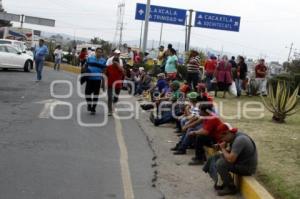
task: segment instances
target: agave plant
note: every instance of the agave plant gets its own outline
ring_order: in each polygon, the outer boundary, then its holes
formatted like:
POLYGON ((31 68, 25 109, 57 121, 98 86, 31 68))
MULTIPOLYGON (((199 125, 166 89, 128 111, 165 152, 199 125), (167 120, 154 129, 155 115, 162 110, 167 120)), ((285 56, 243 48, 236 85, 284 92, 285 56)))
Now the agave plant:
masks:
POLYGON ((265 106, 269 111, 273 113, 273 121, 280 123, 284 123, 287 116, 291 116, 297 112, 296 108, 298 101, 298 96, 299 86, 292 92, 290 88, 287 86, 285 81, 278 81, 277 84, 277 88, 274 88, 273 84, 269 84, 268 91, 268 95, 266 98, 262 97, 262 100, 265 106))

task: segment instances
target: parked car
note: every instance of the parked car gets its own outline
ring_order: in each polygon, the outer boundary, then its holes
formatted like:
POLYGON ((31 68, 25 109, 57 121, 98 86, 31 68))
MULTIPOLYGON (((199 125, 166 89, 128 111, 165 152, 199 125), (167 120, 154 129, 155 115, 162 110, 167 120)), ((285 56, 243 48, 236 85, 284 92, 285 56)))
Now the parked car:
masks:
POLYGON ((31 72, 29 71, 33 69, 33 59, 32 57, 28 55, 23 53, 13 46, 11 45, 4 44, 0 44, 0 68, 5 69, 22 69, 26 72, 31 72))
POLYGON ((27 54, 32 57, 33 57, 33 52, 30 50, 28 50, 26 44, 25 46, 25 42, 14 40, 4 39, 0 39, 0 44, 8 44, 13 46, 19 50, 21 52, 25 54, 27 54))

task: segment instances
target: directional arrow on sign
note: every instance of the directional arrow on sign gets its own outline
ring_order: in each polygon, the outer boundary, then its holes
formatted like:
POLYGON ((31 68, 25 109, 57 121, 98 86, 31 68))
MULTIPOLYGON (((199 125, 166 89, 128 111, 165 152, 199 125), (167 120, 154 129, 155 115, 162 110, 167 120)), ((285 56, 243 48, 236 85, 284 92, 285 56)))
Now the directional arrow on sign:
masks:
POLYGON ((141 9, 137 12, 141 15, 143 15, 144 14, 144 10, 142 9, 141 9))

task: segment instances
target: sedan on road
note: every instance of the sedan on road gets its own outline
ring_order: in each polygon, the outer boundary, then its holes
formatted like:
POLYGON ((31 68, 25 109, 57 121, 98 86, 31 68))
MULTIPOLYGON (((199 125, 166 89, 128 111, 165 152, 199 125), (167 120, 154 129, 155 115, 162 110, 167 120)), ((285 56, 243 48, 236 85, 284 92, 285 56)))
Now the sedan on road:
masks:
POLYGON ((18 49, 11 45, 1 44, 0 45, 0 68, 5 69, 22 69, 26 72, 31 72, 29 71, 33 69, 33 58, 30 56, 19 51, 18 49))

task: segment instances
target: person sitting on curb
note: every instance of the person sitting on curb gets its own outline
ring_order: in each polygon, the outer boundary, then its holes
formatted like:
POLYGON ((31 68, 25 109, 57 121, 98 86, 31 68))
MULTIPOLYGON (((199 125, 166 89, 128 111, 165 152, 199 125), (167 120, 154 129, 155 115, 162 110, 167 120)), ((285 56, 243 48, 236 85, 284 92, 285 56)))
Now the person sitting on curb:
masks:
POLYGON ((247 135, 238 131, 238 129, 232 128, 229 124, 225 123, 220 125, 219 125, 217 129, 221 136, 221 143, 216 146, 222 153, 211 157, 203 168, 203 172, 209 172, 211 176, 215 182, 215 188, 217 191, 219 196, 229 195, 237 193, 238 188, 234 185, 234 181, 230 173, 231 172, 243 176, 250 176, 256 172, 257 164, 257 152, 256 145, 252 139, 247 135), (217 175, 219 175, 223 183, 221 186, 217 175))
MULTIPOLYGON (((176 152, 175 151, 174 155, 179 155, 186 154, 186 150, 189 145, 191 144, 193 139, 200 137, 198 136, 207 138, 205 141, 207 140, 204 145, 211 145, 215 139, 217 133, 216 132, 216 128, 221 122, 221 121, 213 112, 213 106, 211 103, 207 103, 207 101, 203 102, 205 103, 202 102, 199 107, 200 111, 200 116, 197 117, 197 120, 193 121, 189 123, 183 127, 183 130, 187 132, 184 137, 183 142, 180 142, 176 152)), ((196 158, 192 158, 195 162, 202 161, 203 161, 204 152, 199 155, 197 155, 196 158)), ((204 149, 198 151, 200 151, 201 152, 205 150, 204 149)), ((198 144, 200 148, 203 144, 202 145, 198 144)), ((194 165, 194 161, 193 163, 190 164, 194 165)))
POLYGON ((155 101, 157 109, 157 113, 161 113, 156 115, 158 117, 154 117, 153 113, 151 114, 150 119, 152 123, 156 126, 160 126, 159 125, 168 123, 174 120, 173 113, 174 112, 176 116, 182 115, 181 114, 181 105, 180 103, 183 99, 184 101, 183 96, 179 89, 180 87, 180 83, 176 80, 172 82, 170 87, 171 87, 172 92, 170 94, 166 94, 164 97, 160 98, 156 101, 155 101), (175 109, 174 111, 172 110, 174 102, 175 103, 177 102, 179 103, 175 105, 175 109))

